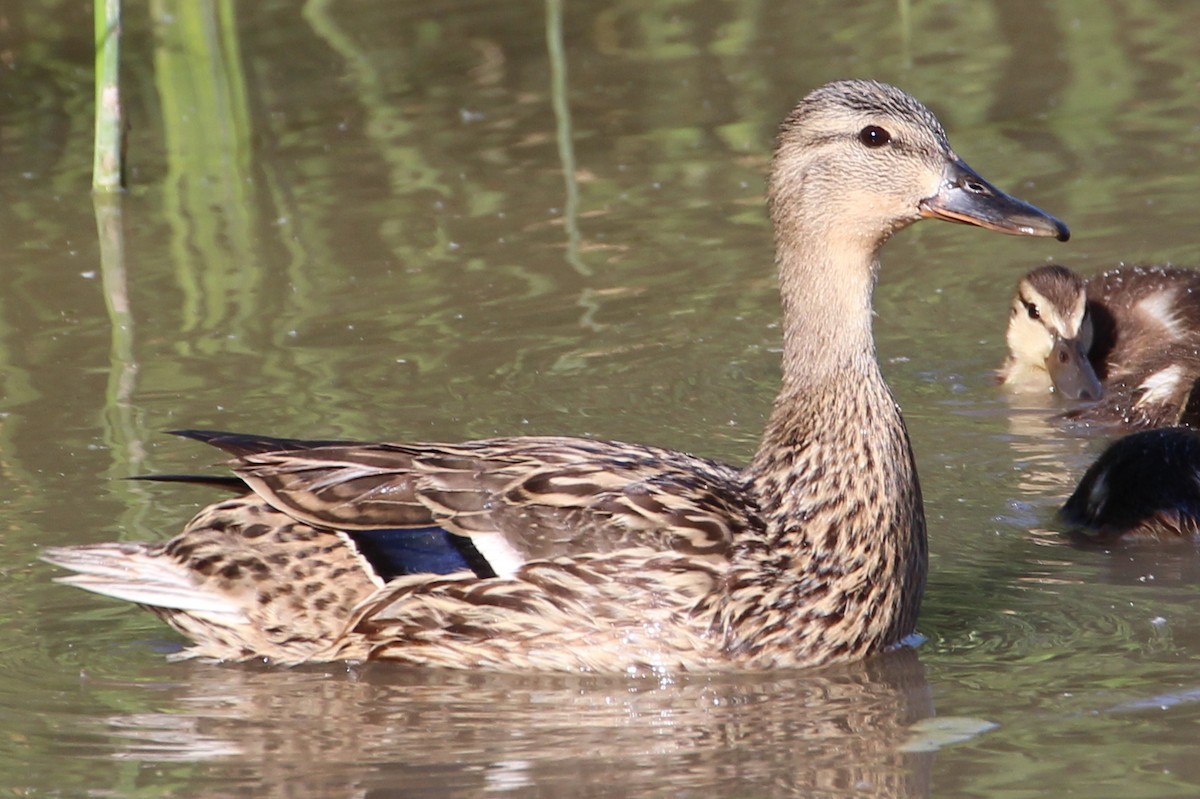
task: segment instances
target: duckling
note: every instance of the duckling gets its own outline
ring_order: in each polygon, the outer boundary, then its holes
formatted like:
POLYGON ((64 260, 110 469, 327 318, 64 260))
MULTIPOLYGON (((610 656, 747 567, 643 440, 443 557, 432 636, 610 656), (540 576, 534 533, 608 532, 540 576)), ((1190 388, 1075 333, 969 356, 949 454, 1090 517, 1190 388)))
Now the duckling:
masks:
POLYGON ((1091 404, 1066 412, 1066 418, 1087 423, 1114 424, 1137 428, 1199 423, 1200 419, 1200 392, 1196 391, 1200 373, 1200 272, 1173 266, 1123 266, 1087 280, 1064 266, 1048 265, 1034 269, 1021 279, 1011 305, 1007 337, 1009 356, 998 374, 1002 383, 1018 390, 1043 392, 1053 390, 1070 399, 1089 400, 1091 404))
POLYGON ((167 543, 111 543, 47 549, 45 560, 76 572, 60 582, 145 605, 195 643, 182 656, 235 660, 266 658, 279 663, 379 659, 432 667, 632 673, 800 667, 855 659, 900 645, 915 629, 927 568, 927 541, 920 489, 905 423, 876 359, 870 318, 880 248, 894 233, 924 218, 945 219, 1017 235, 1069 238, 1062 222, 994 188, 957 157, 935 115, 902 90, 872 81, 840 81, 815 90, 795 107, 780 128, 767 191, 783 300, 783 381, 758 450, 744 469, 663 448, 570 437, 500 438, 456 444, 350 443, 183 431, 232 454, 233 477, 197 478, 238 491, 240 496, 206 507, 167 543))
POLYGON ((1187 427, 1170 427, 1135 432, 1112 443, 1088 470, 1059 513, 1059 518, 1084 540, 1107 543, 1120 539, 1128 541, 1193 539, 1200 533, 1200 432, 1187 427))

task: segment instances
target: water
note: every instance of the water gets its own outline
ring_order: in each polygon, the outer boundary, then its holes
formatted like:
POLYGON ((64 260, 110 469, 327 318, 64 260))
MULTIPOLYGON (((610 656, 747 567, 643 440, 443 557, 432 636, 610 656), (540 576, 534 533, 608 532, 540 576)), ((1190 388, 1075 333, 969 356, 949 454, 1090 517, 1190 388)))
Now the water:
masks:
POLYGON ((89 191, 91 29, 88 9, 71 2, 18 3, 0 12, 0 237, 0 491, 5 604, 0 619, 0 781, 12 794, 126 796, 727 796, 1167 797, 1200 793, 1193 733, 1200 718, 1198 554, 1188 547, 1106 552, 1072 550, 1055 532, 1051 514, 1104 440, 1047 426, 1047 407, 1004 397, 994 386, 1010 292, 1022 270, 1052 258, 1089 273, 1125 260, 1200 264, 1193 223, 1200 182, 1196 108, 1198 7, 1184 2, 805 3, 575 2, 562 11, 532 3, 263 2, 238 6, 160 1, 128 12, 125 45, 131 184, 116 225, 98 220, 89 191), (207 469, 220 456, 161 432, 190 425, 299 436, 452 440, 497 434, 573 432, 662 444, 740 462, 751 454, 778 382, 777 305, 761 183, 775 126, 796 98, 828 79, 869 76, 903 85, 938 111, 961 155, 990 179, 1068 221, 1073 241, 1016 240, 948 225, 922 224, 889 244, 877 297, 879 357, 907 413, 925 491, 933 554, 919 650, 821 672, 657 681, 416 673, 384 666, 283 669, 164 662, 179 640, 145 612, 50 584, 53 570, 35 560, 42 545, 165 538, 212 496, 203 489, 122 482, 126 475, 207 469))

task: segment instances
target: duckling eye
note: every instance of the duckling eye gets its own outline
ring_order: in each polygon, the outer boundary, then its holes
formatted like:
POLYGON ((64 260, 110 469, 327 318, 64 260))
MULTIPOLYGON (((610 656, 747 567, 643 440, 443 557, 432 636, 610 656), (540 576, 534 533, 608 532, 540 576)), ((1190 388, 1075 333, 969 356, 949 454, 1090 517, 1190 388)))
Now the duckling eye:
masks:
POLYGON ((1040 320, 1040 313, 1037 307, 1034 303, 1022 300, 1030 319, 1033 320, 1040 320))
POLYGON ((878 126, 871 125, 862 129, 859 134, 859 139, 862 144, 870 148, 877 148, 888 144, 891 140, 891 136, 888 131, 878 126))

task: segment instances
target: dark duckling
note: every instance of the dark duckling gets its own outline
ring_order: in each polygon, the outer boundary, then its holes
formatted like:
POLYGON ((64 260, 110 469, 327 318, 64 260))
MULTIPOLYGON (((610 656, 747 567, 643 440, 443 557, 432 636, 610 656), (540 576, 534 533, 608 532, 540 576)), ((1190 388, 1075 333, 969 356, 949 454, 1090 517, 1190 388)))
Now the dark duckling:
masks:
POLYGON ((1082 540, 1107 543, 1119 540, 1130 541, 1192 540, 1200 531, 1200 432, 1184 426, 1138 431, 1112 443, 1088 470, 1071 496, 1059 512, 1060 518, 1082 540))

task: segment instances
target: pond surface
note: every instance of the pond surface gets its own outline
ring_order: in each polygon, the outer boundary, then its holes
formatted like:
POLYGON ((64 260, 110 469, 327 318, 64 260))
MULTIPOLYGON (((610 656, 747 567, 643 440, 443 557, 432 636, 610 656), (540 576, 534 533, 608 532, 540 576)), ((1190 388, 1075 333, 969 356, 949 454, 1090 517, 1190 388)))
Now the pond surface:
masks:
POLYGON ((26 0, 0 9, 0 271, 0 553, 0 792, 31 796, 690 797, 1178 797, 1199 795, 1200 554, 1187 547, 1107 552, 1071 549, 1054 530, 1053 512, 1105 440, 1103 432, 1065 432, 1047 423, 1053 402, 1013 401, 994 387, 1010 293, 1023 270, 1053 258, 1089 274, 1123 261, 1200 263, 1195 221, 1200 195, 1200 5, 1180 0, 796 3, 611 0, 569 3, 383 0, 231 3, 160 0, 130 7, 124 37, 131 187, 117 207, 94 208, 91 193, 91 15, 83 3, 26 0), (961 155, 989 179, 1068 221, 1072 242, 1013 239, 949 225, 920 224, 888 245, 876 302, 879 357, 908 417, 925 492, 933 557, 919 649, 820 672, 656 681, 416 672, 387 666, 284 669, 165 662, 181 642, 147 612, 57 585, 37 554, 44 545, 167 538, 213 496, 201 488, 130 483, 123 476, 205 470, 221 456, 162 432, 196 426, 318 438, 453 440, 503 434, 578 433, 659 444, 742 463, 751 455, 778 383, 779 318, 762 184, 775 127, 794 101, 821 82, 866 76, 900 84, 935 108, 961 155))

